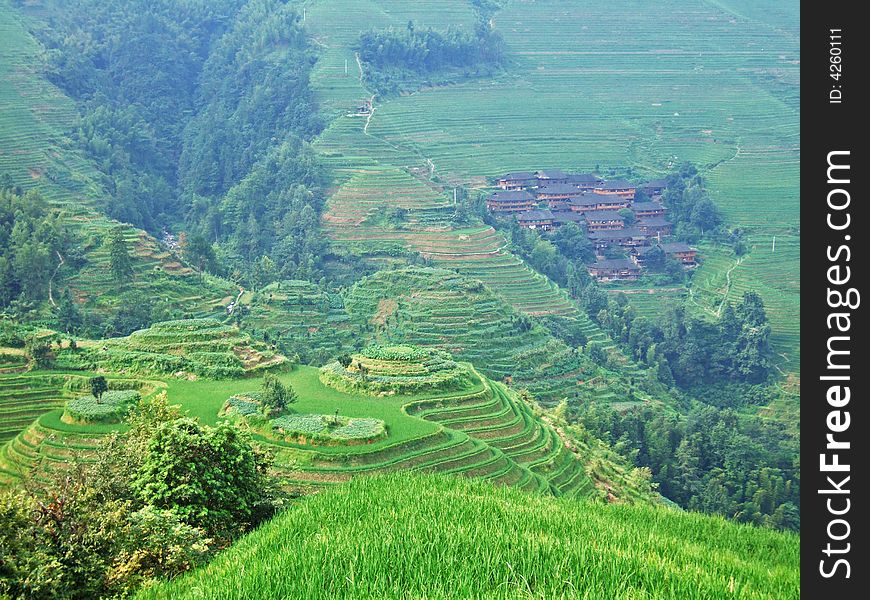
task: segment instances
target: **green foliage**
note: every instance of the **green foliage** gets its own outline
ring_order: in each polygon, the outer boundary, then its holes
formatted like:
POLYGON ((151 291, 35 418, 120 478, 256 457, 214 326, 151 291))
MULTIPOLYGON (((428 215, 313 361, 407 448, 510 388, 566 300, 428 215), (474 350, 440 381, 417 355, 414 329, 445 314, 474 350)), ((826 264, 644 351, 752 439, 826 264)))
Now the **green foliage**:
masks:
POLYGON ((91 395, 99 401, 104 393, 109 390, 108 385, 105 376, 97 376, 90 379, 89 383, 91 391, 91 395))
POLYGON ((504 43, 499 33, 492 30, 487 23, 480 23, 473 33, 451 28, 442 33, 431 28, 422 29, 409 22, 405 29, 370 30, 360 36, 356 46, 360 59, 366 67, 364 71, 366 83, 381 94, 391 94, 412 89, 428 78, 438 83, 475 76, 491 75, 504 63, 504 43))
POLYGON ((343 367, 338 361, 322 366, 320 378, 323 383, 338 390, 371 395, 414 394, 459 389, 471 382, 471 374, 466 368, 453 361, 449 353, 440 350, 411 346, 387 346, 373 345, 354 356, 354 361, 347 367, 343 367))
POLYGON ((370 441, 387 435, 385 424, 382 420, 369 418, 352 418, 335 415, 299 414, 292 414, 279 417, 270 421, 273 430, 293 441, 310 442, 353 442, 370 441))
POLYGON ((252 446, 248 438, 225 423, 216 428, 202 427, 166 404, 164 396, 141 401, 129 419, 129 430, 109 436, 89 463, 72 462, 69 469, 24 481, 24 490, 0 493, 0 595, 12 597, 79 599, 127 597, 139 588, 189 571, 237 536, 273 514, 281 498, 264 473, 269 460, 252 446), (173 484, 174 476, 184 476, 184 484, 173 484), (172 491, 161 495, 161 483, 172 491), (169 479, 152 480, 160 473, 169 479))
POLYGON ((120 228, 116 228, 112 233, 108 241, 110 264, 111 271, 113 276, 117 282, 127 282, 133 275, 133 269, 132 260, 128 250, 126 241, 124 237, 124 230, 120 228))
MULTIPOLYGON (((705 383, 737 382, 760 383, 768 378, 771 366, 770 328, 760 295, 747 291, 735 309, 729 302, 724 305, 721 316, 715 321, 690 315, 683 306, 666 308, 660 318, 654 321, 638 315, 629 304, 621 304, 596 295, 597 320, 614 338, 627 346, 636 360, 652 366, 664 359, 677 383, 684 387, 705 383)), ((593 300, 587 299, 587 307, 592 305, 593 300)))
POLYGON ((268 373, 263 377, 262 388, 259 396, 259 400, 266 411, 271 414, 279 414, 286 409, 291 404, 296 402, 298 397, 295 391, 291 385, 282 383, 275 375, 268 373))
POLYGON ((439 476, 398 473, 374 478, 360 478, 307 499, 241 541, 207 566, 175 581, 143 591, 138 598, 271 599, 294 597, 344 599, 364 597, 390 599, 413 597, 494 599, 583 597, 590 598, 669 597, 685 599, 714 600, 738 597, 754 600, 795 597, 800 593, 799 540, 798 536, 738 525, 719 518, 660 508, 618 506, 545 498, 482 482, 439 476))
POLYGON ((782 424, 769 420, 741 417, 731 409, 720 409, 695 403, 685 416, 644 406, 634 407, 618 412, 599 404, 582 406, 578 418, 589 431, 632 455, 636 465, 650 468, 662 494, 686 508, 721 514, 739 521, 782 529, 800 530, 800 488, 799 467, 793 459, 797 451, 797 441, 788 434, 782 424))
POLYGON ((222 422, 215 427, 203 426, 191 419, 184 418, 159 425, 148 444, 147 451, 133 478, 132 487, 140 501, 161 509, 173 510, 188 525, 199 527, 220 537, 230 538, 255 525, 270 515, 272 511, 267 492, 270 488, 267 473, 270 461, 266 455, 253 447, 248 437, 228 423, 222 422))
POLYGON ((52 351, 50 338, 41 337, 34 335, 30 335, 25 341, 25 346, 24 350, 27 357, 33 361, 37 366, 46 367, 52 363, 54 358, 52 351))
POLYGON ((100 398, 93 396, 83 396, 71 399, 65 405, 65 416, 76 423, 120 423, 140 399, 139 392, 131 390, 123 391, 108 391, 102 394, 100 398))
MULTIPOLYGON (((0 308, 6 308, 16 300, 42 302, 47 299, 49 283, 58 268, 58 255, 66 254, 74 239, 55 211, 51 211, 39 193, 32 191, 17 195, 13 189, 0 188, 0 308)), ((60 279, 56 277, 55 286, 60 279)))

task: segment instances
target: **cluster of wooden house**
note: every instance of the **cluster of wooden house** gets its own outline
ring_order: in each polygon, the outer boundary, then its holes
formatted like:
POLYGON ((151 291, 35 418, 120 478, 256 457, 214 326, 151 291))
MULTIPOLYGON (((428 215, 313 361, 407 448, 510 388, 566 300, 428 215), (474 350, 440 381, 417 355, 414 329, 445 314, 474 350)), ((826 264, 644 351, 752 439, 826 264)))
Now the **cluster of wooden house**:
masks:
POLYGON ((660 200, 666 185, 666 180, 654 180, 638 185, 622 180, 604 180, 592 174, 574 174, 551 169, 532 172, 508 173, 497 181, 498 189, 487 198, 487 210, 498 215, 515 217, 521 226, 548 231, 571 222, 584 227, 600 258, 597 262, 589 267, 590 273, 600 281, 638 279, 645 263, 644 256, 654 247, 661 247, 667 256, 674 258, 687 267, 694 267, 697 251, 684 244, 664 241, 673 231, 673 225, 666 217, 666 209, 660 200), (617 245, 627 252, 631 259, 606 259, 601 256, 606 248, 617 245), (638 190, 643 190, 643 199, 635 201, 638 190))

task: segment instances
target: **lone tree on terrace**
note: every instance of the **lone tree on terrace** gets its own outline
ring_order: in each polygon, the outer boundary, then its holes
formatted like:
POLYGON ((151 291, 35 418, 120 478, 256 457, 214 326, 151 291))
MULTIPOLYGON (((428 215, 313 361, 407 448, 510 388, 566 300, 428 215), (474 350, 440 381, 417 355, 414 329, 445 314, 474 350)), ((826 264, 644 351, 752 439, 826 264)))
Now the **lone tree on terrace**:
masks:
POLYGON ((100 401, 102 396, 108 389, 108 385, 105 376, 98 376, 90 379, 90 386, 92 395, 96 398, 98 402, 100 401))
POLYGON ((273 412, 279 412, 287 408, 288 405, 297 401, 297 394, 291 385, 282 383, 275 375, 269 374, 265 375, 262 385, 261 401, 263 406, 273 412))

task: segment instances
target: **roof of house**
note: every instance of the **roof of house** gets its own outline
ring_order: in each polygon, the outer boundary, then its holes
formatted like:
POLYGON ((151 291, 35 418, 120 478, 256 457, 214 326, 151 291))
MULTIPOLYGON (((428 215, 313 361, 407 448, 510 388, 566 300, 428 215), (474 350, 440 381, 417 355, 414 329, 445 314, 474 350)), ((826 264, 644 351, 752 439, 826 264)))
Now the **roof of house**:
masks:
POLYGON ((663 188, 667 186, 667 179, 653 179, 640 185, 639 187, 646 188, 663 188))
POLYGON ((568 183, 577 184, 583 183, 587 183, 592 184, 597 183, 601 180, 596 176, 589 173, 578 173, 574 174, 567 174, 568 183))
POLYGON ((536 175, 531 172, 514 172, 512 173, 508 173, 502 176, 499 180, 509 180, 513 181, 518 180, 532 180, 536 179, 536 175))
POLYGON ((682 242, 669 242, 667 243, 662 243, 661 246, 663 250, 667 253, 688 252, 696 250, 687 244, 682 242))
POLYGON ((595 241, 605 241, 619 239, 641 238, 645 238, 644 234, 634 227, 631 227, 620 230, 614 230, 592 231, 588 232, 588 239, 595 241))
POLYGON ((499 201, 534 201, 534 197, 530 192, 523 190, 510 190, 508 191, 497 191, 490 195, 490 200, 499 201))
POLYGON ((608 269, 625 270, 638 271, 641 269, 629 259, 601 259, 589 266, 593 269, 608 269))
POLYGON ((580 213, 571 211, 559 211, 557 212, 553 212, 554 218, 557 222, 579 222, 585 219, 584 215, 580 213))
POLYGON ((582 192, 575 187, 568 184, 560 183, 558 184, 552 184, 541 186, 537 189, 537 194, 553 194, 564 195, 579 196, 582 192))
POLYGON ((612 180, 610 181, 606 181, 597 186, 599 189, 612 190, 629 189, 633 189, 637 187, 633 184, 632 184, 625 180, 612 180))
POLYGON ((654 227, 659 226, 668 226, 673 224, 661 216, 651 216, 649 217, 640 217, 636 223, 640 226, 650 226, 654 227))
POLYGON ((624 221, 624 218, 618 211, 606 210, 600 211, 592 211, 584 213, 586 220, 592 222, 624 221))
POLYGON ((562 171, 557 169, 548 169, 536 171, 535 175, 540 179, 564 179, 568 176, 562 171))
POLYGON ((547 210, 536 209, 536 210, 527 211, 517 215, 517 220, 522 222, 523 221, 531 222, 532 221, 552 221, 554 217, 553 213, 551 211, 547 210))
POLYGON ((664 206, 660 203, 651 201, 645 202, 634 202, 632 205, 632 209, 636 211, 665 210, 664 206))
POLYGON ((576 204, 582 206, 589 206, 599 204, 624 204, 628 201, 624 198, 623 198, 609 194, 603 194, 595 192, 584 192, 572 199, 572 204, 576 204))

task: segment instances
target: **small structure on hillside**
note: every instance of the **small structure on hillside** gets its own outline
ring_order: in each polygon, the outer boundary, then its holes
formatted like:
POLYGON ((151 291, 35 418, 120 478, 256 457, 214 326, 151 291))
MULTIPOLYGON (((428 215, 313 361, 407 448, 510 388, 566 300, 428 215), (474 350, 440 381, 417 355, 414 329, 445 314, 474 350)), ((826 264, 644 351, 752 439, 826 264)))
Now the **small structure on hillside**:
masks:
POLYGON ((517 216, 517 220, 521 226, 531 229, 540 229, 546 231, 553 229, 555 225, 554 220, 554 216, 552 212, 548 210, 533 210, 521 214, 517 216))
POLYGON ((534 197, 530 192, 523 190, 508 190, 504 191, 497 191, 490 195, 486 202, 487 209, 492 212, 505 213, 513 213, 529 211, 536 207, 536 201, 534 197))
POLYGON ((636 280, 640 277, 641 271, 640 267, 630 260, 626 259, 601 259, 589 266, 589 274, 599 282, 619 280, 636 280))
POLYGON ((530 172, 516 172, 512 173, 508 173, 498 179, 497 186, 504 190, 525 190, 536 187, 538 183, 537 179, 534 173, 530 172))

